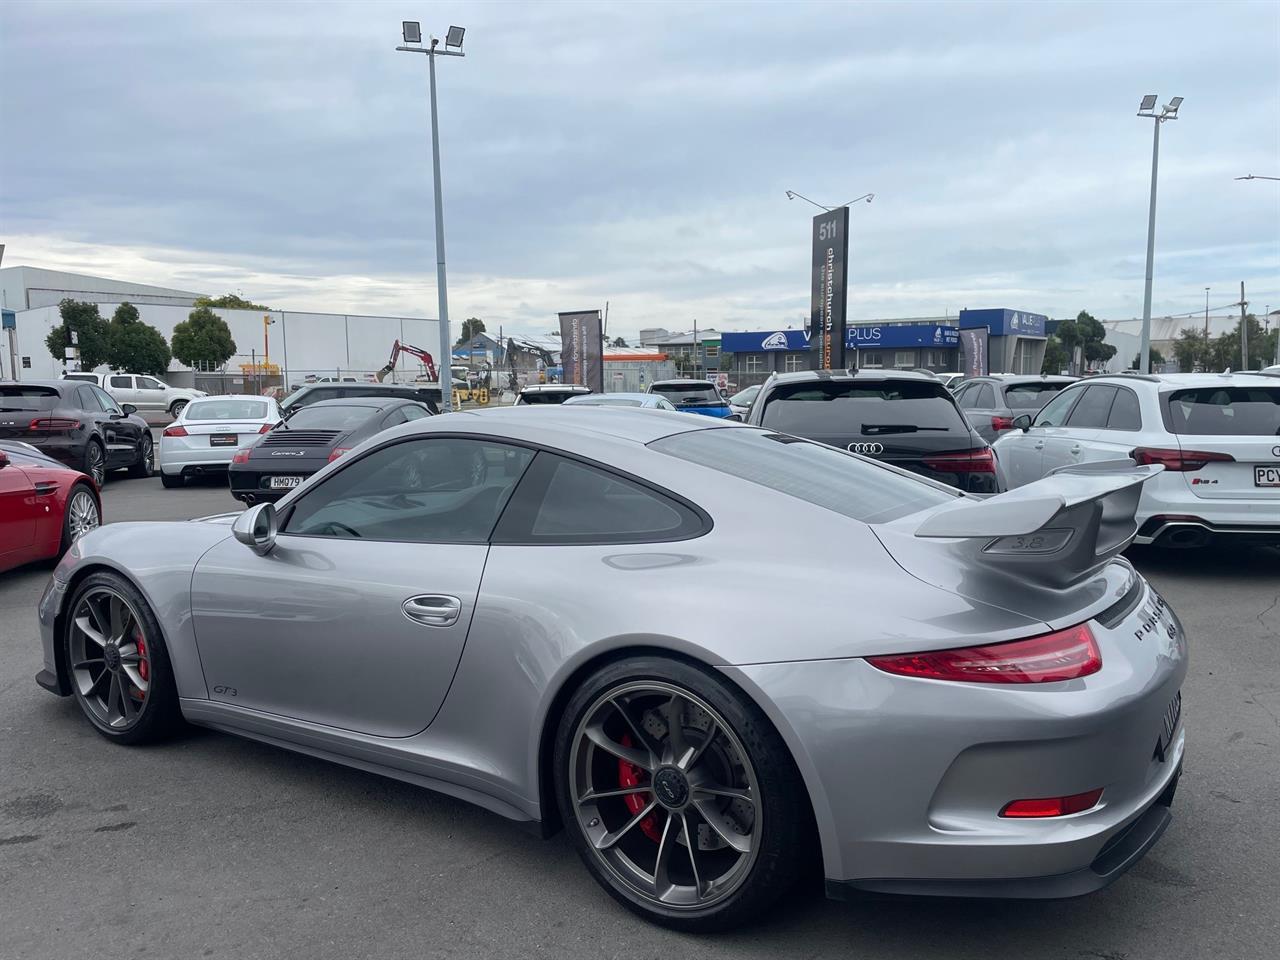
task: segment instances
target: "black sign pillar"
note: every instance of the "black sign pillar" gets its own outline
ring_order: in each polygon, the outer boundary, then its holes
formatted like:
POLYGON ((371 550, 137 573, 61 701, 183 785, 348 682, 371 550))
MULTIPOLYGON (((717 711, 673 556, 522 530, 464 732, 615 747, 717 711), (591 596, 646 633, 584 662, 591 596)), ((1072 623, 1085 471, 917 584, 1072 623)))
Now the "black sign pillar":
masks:
POLYGON ((811 367, 815 369, 837 369, 845 367, 848 236, 849 208, 841 207, 813 217, 813 247, 810 333, 811 367))

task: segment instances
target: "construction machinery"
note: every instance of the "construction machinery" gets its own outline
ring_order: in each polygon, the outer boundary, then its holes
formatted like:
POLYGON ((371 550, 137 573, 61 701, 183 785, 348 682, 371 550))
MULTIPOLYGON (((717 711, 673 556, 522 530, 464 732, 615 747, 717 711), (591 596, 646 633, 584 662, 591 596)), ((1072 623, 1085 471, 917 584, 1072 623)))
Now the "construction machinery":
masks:
POLYGON ((388 363, 376 374, 377 381, 382 382, 395 368, 401 354, 405 353, 416 358, 425 366, 427 381, 439 383, 439 374, 433 356, 428 352, 411 344, 403 343, 397 339, 394 343, 388 363))

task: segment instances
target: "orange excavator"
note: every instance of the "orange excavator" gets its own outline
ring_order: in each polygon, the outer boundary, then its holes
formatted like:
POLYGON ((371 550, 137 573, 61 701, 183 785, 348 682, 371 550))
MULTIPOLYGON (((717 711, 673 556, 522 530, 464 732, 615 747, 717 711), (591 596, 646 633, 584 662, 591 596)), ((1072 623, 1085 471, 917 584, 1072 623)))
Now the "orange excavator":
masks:
POLYGON ((401 354, 405 353, 418 359, 425 367, 428 381, 439 383, 439 374, 433 356, 428 352, 415 346, 397 340, 394 342, 389 361, 376 375, 377 382, 382 382, 386 377, 394 369, 401 354))

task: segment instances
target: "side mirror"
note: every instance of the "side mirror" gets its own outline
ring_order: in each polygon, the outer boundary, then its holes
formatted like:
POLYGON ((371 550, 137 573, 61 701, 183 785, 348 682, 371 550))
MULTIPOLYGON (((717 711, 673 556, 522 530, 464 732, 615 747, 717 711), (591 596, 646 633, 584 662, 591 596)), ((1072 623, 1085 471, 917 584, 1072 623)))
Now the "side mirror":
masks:
POLYGON ((10 465, 10 460, 6 452, 0 449, 0 470, 10 465))
POLYGON ((1012 426, 1016 429, 1021 429, 1025 434, 1032 425, 1033 421, 1032 416, 1028 414, 1024 414, 1016 417, 1012 420, 1012 426))
POLYGON ((234 522, 232 530, 235 538, 260 555, 266 555, 274 546, 278 530, 275 506, 271 503, 262 503, 245 510, 234 522))
POLYGON ((125 403, 121 405, 122 412, 128 417, 137 413, 137 407, 134 405, 129 403, 125 403))

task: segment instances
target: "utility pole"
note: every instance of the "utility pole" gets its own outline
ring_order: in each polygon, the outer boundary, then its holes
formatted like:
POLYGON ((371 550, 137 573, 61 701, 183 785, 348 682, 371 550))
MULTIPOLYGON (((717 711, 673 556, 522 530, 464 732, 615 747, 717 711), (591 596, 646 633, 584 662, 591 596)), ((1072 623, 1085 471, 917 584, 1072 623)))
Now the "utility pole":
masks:
POLYGON ((1242 363, 1241 370, 1249 370, 1248 331, 1246 317, 1246 312, 1247 302, 1245 298, 1245 285, 1243 280, 1240 285, 1240 300, 1239 304, 1241 313, 1241 349, 1242 363))
POLYGON ((1206 286, 1205 289, 1206 296, 1205 315, 1205 324, 1204 333, 1206 340, 1209 338, 1209 297, 1210 287, 1206 286))

